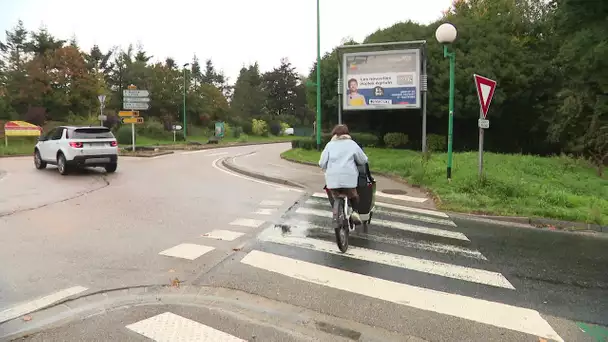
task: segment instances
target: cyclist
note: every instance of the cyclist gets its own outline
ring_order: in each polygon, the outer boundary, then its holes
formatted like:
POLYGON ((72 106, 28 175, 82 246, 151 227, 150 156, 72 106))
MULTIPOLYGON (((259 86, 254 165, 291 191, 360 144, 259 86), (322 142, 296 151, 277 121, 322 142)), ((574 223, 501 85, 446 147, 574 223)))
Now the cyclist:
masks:
POLYGON ((337 198, 339 194, 343 193, 348 197, 353 209, 351 216, 352 220, 357 224, 361 223, 358 211, 358 204, 359 197, 357 192, 357 188, 359 173, 358 166, 364 165, 368 162, 368 158, 356 142, 352 140, 347 125, 336 125, 332 131, 332 136, 331 140, 325 147, 320 157, 319 165, 325 173, 326 188, 330 190, 333 198, 337 198))

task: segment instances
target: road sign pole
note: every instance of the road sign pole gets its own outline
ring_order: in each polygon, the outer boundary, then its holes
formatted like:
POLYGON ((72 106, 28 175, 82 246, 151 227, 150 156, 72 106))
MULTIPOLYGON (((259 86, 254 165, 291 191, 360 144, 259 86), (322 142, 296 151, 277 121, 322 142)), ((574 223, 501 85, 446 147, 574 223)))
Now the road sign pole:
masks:
POLYGON ((449 116, 448 139, 448 149, 447 154, 448 154, 447 177, 448 181, 451 181, 452 165, 452 153, 453 145, 452 147, 453 137, 453 125, 454 107, 455 85, 455 52, 448 52, 448 46, 444 44, 444 56, 449 57, 449 63, 450 67, 449 74, 449 116))
MULTIPOLYGON (((479 127, 479 160, 478 173, 480 181, 482 179, 483 171, 483 158, 484 138, 484 129, 481 127, 479 127)), ((480 119, 484 119, 483 110, 484 109, 480 108, 480 119)))
POLYGON ((100 106, 100 116, 102 119, 100 119, 100 126, 103 126, 103 113, 104 106, 102 103, 100 106))
POLYGON ((132 151, 135 152, 135 124, 133 123, 131 124, 132 132, 132 151))

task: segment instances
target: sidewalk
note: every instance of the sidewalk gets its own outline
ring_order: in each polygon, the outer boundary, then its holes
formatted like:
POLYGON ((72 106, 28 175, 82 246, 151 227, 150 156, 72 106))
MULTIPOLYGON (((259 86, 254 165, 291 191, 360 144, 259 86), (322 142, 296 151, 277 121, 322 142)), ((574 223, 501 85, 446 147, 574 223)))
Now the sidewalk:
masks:
MULTIPOLYGON (((279 157, 281 153, 290 149, 290 144, 282 144, 268 145, 251 154, 238 156, 224 160, 223 165, 233 171, 252 177, 268 181, 302 188, 309 192, 321 192, 325 182, 323 173, 319 167, 290 162, 279 157)), ((402 204, 406 201, 408 206, 428 209, 435 209, 434 202, 427 194, 419 189, 397 181, 378 175, 372 174, 377 183, 377 201, 394 204, 402 204)))

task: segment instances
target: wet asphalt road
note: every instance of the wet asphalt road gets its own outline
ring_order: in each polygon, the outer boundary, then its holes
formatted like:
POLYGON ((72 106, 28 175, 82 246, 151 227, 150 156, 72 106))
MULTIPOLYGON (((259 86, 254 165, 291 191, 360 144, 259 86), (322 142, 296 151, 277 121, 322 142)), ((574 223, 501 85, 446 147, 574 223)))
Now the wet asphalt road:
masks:
MULTIPOLYGON (((169 156, 148 160, 125 160, 118 173, 107 178, 110 185, 69 201, 0 218, 0 229, 9 233, 0 238, 2 267, 0 274, 0 308, 79 284, 92 290, 165 282, 177 276, 188 284, 227 288, 242 292, 236 299, 280 317, 273 329, 265 330, 245 318, 232 315, 216 320, 216 313, 178 306, 131 308, 99 315, 32 336, 30 340, 146 340, 125 326, 168 311, 250 341, 256 331, 259 341, 308 340, 301 335, 287 335, 277 327, 290 330, 283 320, 307 310, 345 321, 334 323, 346 328, 347 333, 317 337, 322 340, 378 334, 383 341, 540 341, 537 333, 555 331, 564 341, 597 341, 577 326, 578 321, 608 326, 608 239, 604 237, 500 226, 399 209, 378 207, 368 234, 352 233, 350 250, 345 256, 338 253, 329 224, 327 200, 253 181, 220 171, 213 160, 255 150, 258 164, 273 147, 258 146, 169 156), (216 248, 191 261, 157 254, 162 251, 183 243, 211 246, 216 248), (203 236, 215 230, 244 233, 233 240, 226 234, 221 241, 203 236), (497 304, 483 312, 482 301, 497 304), (291 305, 280 309, 269 301, 291 305), (525 317, 535 324, 526 326, 525 317), (538 311, 538 318, 527 309, 538 311), (230 196, 237 190, 242 196, 230 196), (240 218, 240 224, 230 224, 240 218)), ((90 178, 106 176, 93 173, 90 178)), ((41 177, 55 177, 50 172, 41 177)))

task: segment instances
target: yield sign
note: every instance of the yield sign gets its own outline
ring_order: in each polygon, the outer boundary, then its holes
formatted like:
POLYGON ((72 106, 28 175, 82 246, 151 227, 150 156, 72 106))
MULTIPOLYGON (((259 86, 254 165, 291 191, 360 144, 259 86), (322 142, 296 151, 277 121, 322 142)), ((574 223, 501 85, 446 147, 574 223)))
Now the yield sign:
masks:
POLYGON ((101 104, 103 105, 106 99, 106 95, 102 95, 104 94, 100 95, 99 94, 98 99, 100 103, 101 104))
POLYGON ((491 101, 496 87, 497 82, 488 78, 475 74, 474 73, 474 77, 480 104, 483 114, 484 118, 486 118, 491 101))

